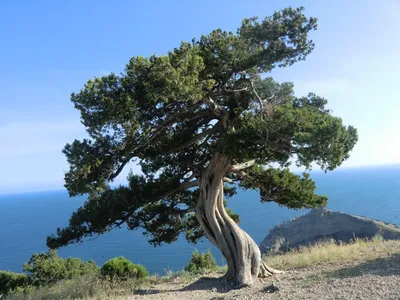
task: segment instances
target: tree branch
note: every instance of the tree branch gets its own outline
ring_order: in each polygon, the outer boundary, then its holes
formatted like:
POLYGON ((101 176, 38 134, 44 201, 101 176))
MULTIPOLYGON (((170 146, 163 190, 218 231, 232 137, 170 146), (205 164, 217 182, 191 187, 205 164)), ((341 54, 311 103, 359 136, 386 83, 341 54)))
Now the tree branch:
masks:
POLYGON ((267 100, 271 100, 275 98, 275 96, 273 93, 270 97, 263 99, 260 97, 256 89, 255 88, 254 83, 251 79, 250 81, 251 85, 253 94, 254 94, 258 101, 260 105, 260 108, 262 112, 265 110, 264 105, 269 101, 267 100))
MULTIPOLYGON (((181 190, 186 190, 190 188, 197 187, 199 184, 198 180, 194 180, 192 181, 184 182, 174 189, 168 190, 154 198, 151 202, 155 202, 161 199, 169 196, 181 190)), ((114 223, 117 227, 120 226, 130 218, 132 214, 132 211, 128 211, 125 216, 121 217, 119 222, 114 223)))
POLYGON ((199 184, 198 180, 191 180, 193 181, 184 182, 180 184, 177 188, 167 191, 163 194, 155 198, 158 200, 169 196, 173 194, 178 191, 182 190, 186 190, 190 188, 197 187, 199 184))
POLYGON ((204 100, 205 103, 213 113, 214 115, 218 117, 222 117, 223 118, 219 118, 223 123, 223 124, 225 128, 227 118, 229 117, 229 113, 225 108, 221 106, 217 103, 210 97, 204 100))
POLYGON ((126 165, 132 158, 133 157, 128 157, 128 158, 124 160, 115 172, 111 172, 111 173, 108 178, 108 179, 112 179, 111 180, 116 178, 122 171, 126 165))
POLYGON ((185 147, 211 134, 217 132, 219 128, 218 128, 217 124, 213 127, 206 130, 205 130, 199 134, 177 146, 170 149, 163 153, 172 153, 185 147))
POLYGON ((185 183, 189 182, 196 177, 196 175, 194 172, 193 174, 183 181, 183 183, 185 183))
POLYGON ((240 89, 236 89, 230 90, 225 88, 224 90, 229 93, 233 93, 238 92, 247 91, 248 89, 248 87, 245 87, 240 89))
POLYGON ((172 163, 182 167, 183 168, 187 168, 195 170, 198 170, 198 168, 195 164, 190 161, 180 161, 173 159, 171 161, 172 163))
MULTIPOLYGON (((169 118, 165 121, 158 127, 151 132, 145 139, 144 143, 138 145, 131 151, 131 155, 121 162, 119 166, 116 171, 111 171, 108 176, 108 179, 115 179, 122 171, 128 162, 134 157, 137 152, 148 145, 168 126, 172 125, 175 121, 179 114, 175 114, 169 118)), ((188 114, 188 118, 185 119, 185 121, 190 121, 199 118, 208 116, 212 116, 211 112, 207 110, 203 110, 193 114, 188 114)), ((208 134, 212 133, 211 130, 207 130, 185 143, 182 147, 195 141, 202 138, 208 134)), ((117 151, 122 151, 127 147, 126 141, 121 148, 117 151)), ((195 167, 194 165, 190 165, 190 167, 195 167)))
POLYGON ((233 183, 233 180, 227 177, 224 177, 223 180, 224 182, 233 183))
POLYGON ((248 168, 254 165, 255 164, 255 160, 254 159, 243 163, 242 163, 234 165, 233 164, 229 170, 229 171, 234 172, 240 171, 244 169, 248 168))
POLYGON ((260 110, 263 111, 264 111, 264 102, 259 95, 256 90, 254 86, 254 83, 251 79, 250 81, 253 93, 256 97, 260 105, 260 110))

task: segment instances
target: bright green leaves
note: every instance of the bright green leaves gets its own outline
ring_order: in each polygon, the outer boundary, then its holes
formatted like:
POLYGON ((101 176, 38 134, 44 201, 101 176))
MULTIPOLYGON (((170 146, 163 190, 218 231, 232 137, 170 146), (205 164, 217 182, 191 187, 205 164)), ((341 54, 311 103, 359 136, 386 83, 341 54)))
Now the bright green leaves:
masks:
POLYGON ((281 205, 296 209, 304 208, 314 208, 326 205, 327 201, 326 197, 315 195, 315 183, 310 179, 308 174, 304 173, 302 177, 294 174, 287 169, 283 169, 283 170, 271 168, 266 169, 261 166, 257 165, 251 168, 240 183, 243 188, 250 189, 259 189, 262 202, 275 202, 281 205))

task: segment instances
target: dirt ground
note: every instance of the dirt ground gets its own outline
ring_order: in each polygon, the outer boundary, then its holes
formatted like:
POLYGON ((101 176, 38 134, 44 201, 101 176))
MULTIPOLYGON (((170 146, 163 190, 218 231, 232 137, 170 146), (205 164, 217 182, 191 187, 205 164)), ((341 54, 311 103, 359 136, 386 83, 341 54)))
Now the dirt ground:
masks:
POLYGON ((135 295, 122 298, 127 300, 138 299, 146 300, 159 299, 171 300, 180 299, 188 299, 192 300, 203 299, 225 300, 232 299, 283 299, 287 300, 310 299, 370 299, 379 300, 400 299, 400 254, 364 263, 351 263, 339 265, 326 264, 287 272, 256 283, 250 288, 238 289, 231 289, 216 277, 204 277, 195 279, 191 282, 182 283, 179 278, 173 282, 159 284, 138 290, 135 295))

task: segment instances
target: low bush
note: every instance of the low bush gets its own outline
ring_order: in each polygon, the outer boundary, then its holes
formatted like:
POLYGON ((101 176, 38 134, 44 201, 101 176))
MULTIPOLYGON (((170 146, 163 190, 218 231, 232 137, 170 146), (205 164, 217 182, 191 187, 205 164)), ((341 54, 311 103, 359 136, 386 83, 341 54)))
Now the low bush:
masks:
MULTIPOLYGON (((88 275, 76 279, 61 281, 54 284, 36 287, 29 287, 23 290, 19 289, 8 294, 4 300, 59 300, 96 299, 130 299, 137 290, 141 291, 143 287, 148 287, 142 280, 133 279, 123 280, 110 280, 102 279, 98 276, 88 275)), ((0 297, 1 300, 4 299, 0 297)))
POLYGON ((202 272, 213 271, 217 270, 218 267, 214 258, 211 253, 210 249, 208 249, 208 251, 203 253, 199 253, 197 249, 194 251, 190 260, 188 264, 185 268, 185 271, 193 273, 202 272))
POLYGON ((27 271, 33 285, 40 285, 56 283, 61 280, 73 279, 90 274, 97 274, 99 271, 99 267, 92 261, 86 262, 78 258, 67 258, 65 259, 58 256, 55 250, 51 250, 47 253, 33 254, 29 261, 23 268, 26 273, 27 271))
POLYGON ((22 288, 28 285, 29 283, 29 279, 27 275, 23 273, 15 273, 7 271, 0 271, 0 297, 2 294, 6 294, 13 290, 20 287, 22 288))
POLYGON ((114 258, 109 260, 103 265, 101 269, 101 273, 104 277, 124 279, 131 278, 138 278, 136 279, 144 278, 149 276, 149 274, 145 267, 139 264, 134 264, 129 260, 123 257, 114 258))

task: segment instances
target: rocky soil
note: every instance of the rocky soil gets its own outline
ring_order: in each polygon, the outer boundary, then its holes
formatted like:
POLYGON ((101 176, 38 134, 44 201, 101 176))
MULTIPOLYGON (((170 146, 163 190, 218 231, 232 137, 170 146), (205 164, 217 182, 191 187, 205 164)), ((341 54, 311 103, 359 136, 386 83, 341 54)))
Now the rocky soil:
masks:
POLYGON ((227 285, 222 283, 214 276, 195 279, 188 283, 182 283, 179 278, 174 282, 159 284, 138 290, 136 294, 122 299, 140 299, 144 300, 159 299, 171 300, 180 299, 188 299, 192 300, 203 299, 225 300, 232 299, 291 299, 295 300, 302 299, 370 299, 379 300, 400 299, 400 254, 364 263, 350 263, 338 265, 327 264, 315 266, 303 269, 288 271, 284 274, 270 278, 264 281, 260 281, 250 288, 246 288, 238 290, 230 289, 227 285))

